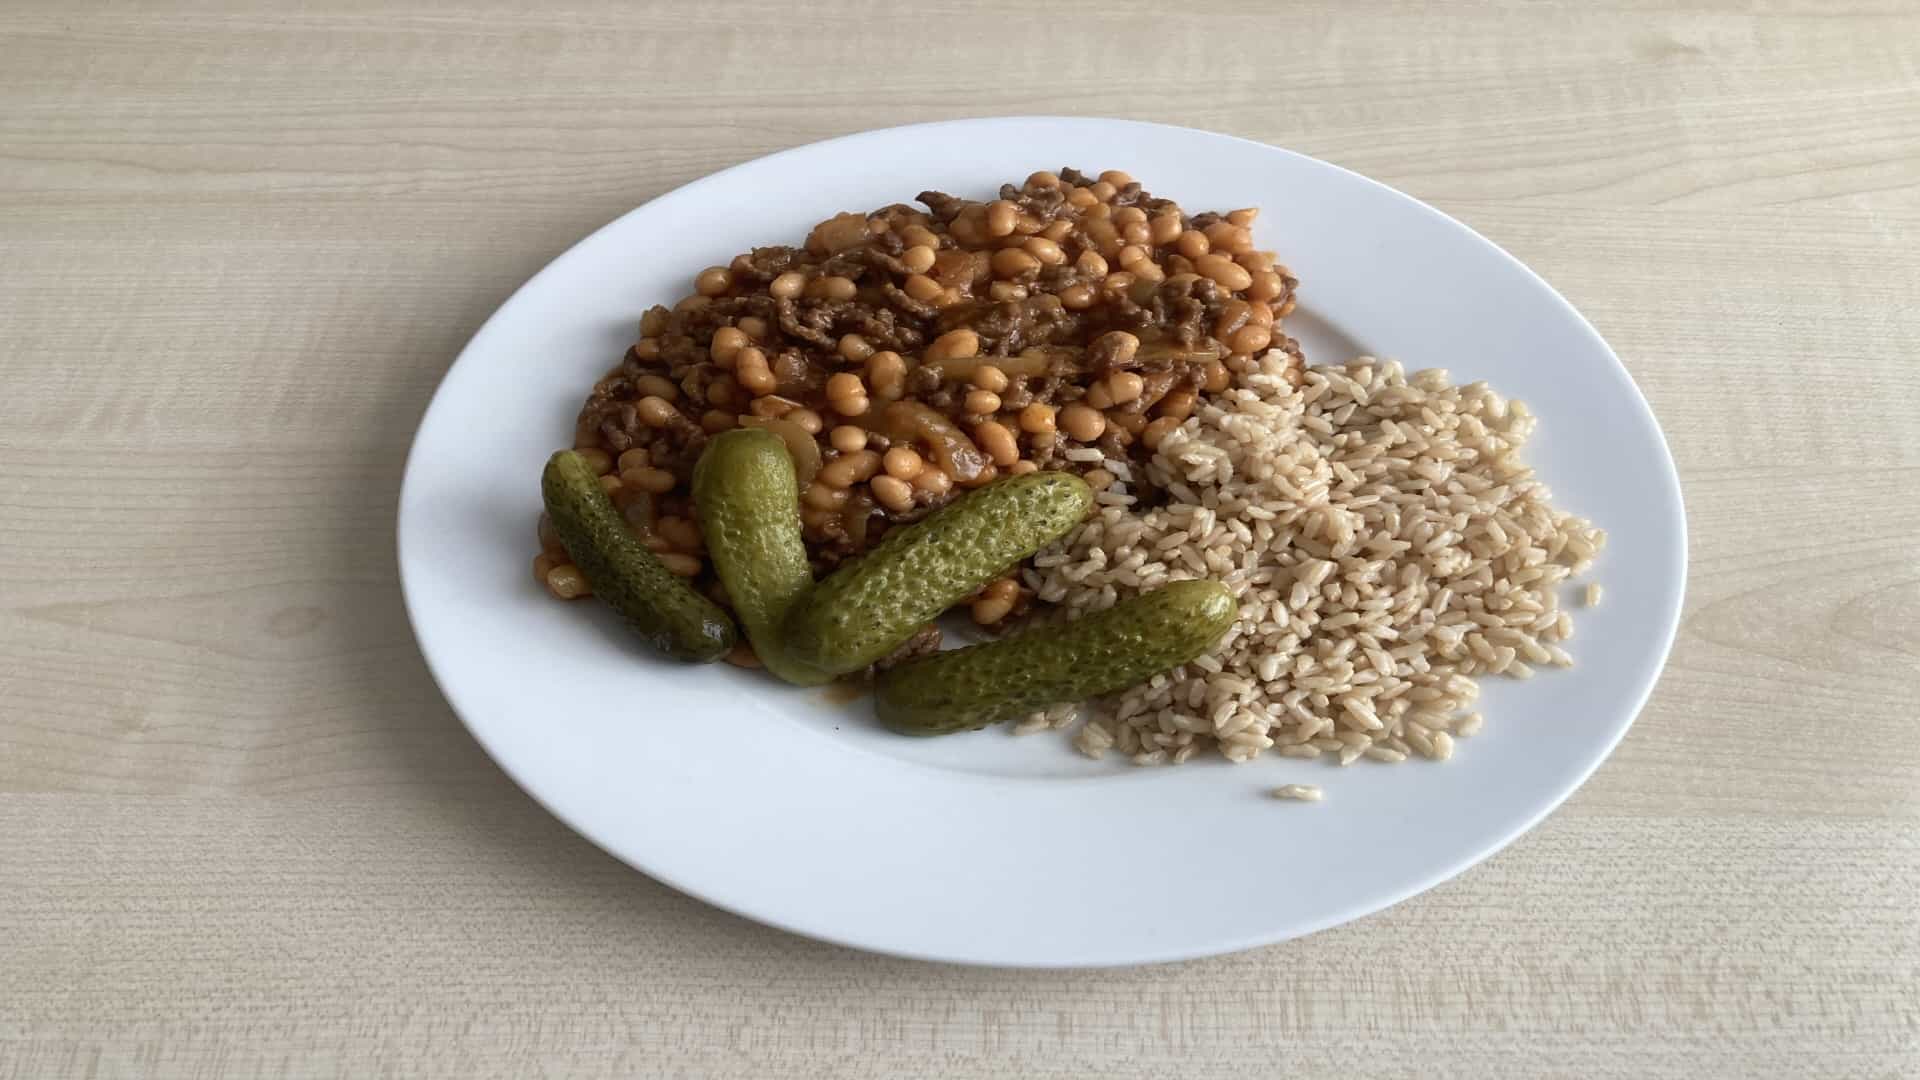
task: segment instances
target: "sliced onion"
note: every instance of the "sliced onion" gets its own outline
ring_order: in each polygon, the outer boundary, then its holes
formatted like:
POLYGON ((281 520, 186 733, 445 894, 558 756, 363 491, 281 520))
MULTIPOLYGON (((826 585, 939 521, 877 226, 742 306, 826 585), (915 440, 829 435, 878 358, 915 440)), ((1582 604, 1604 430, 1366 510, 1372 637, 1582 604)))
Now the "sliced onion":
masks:
POLYGON ((873 500, 864 489, 858 489, 852 494, 842 512, 842 518, 845 534, 856 552, 866 547, 869 526, 875 507, 873 500))
POLYGON ((927 446, 942 469, 963 484, 978 478, 987 468, 987 459, 966 433, 945 416, 925 404, 915 401, 897 401, 888 405, 883 416, 890 436, 910 441, 917 441, 927 446))
POLYGON ((743 414, 739 419, 740 425, 761 427, 779 436, 786 445, 793 460, 798 484, 803 489, 814 479, 822 464, 821 452, 815 439, 794 422, 781 418, 764 418, 743 414))
MULTIPOLYGON (((926 364, 927 368, 935 372, 944 381, 963 381, 968 379, 983 365, 990 364, 1001 369, 1004 374, 1014 378, 1044 375, 1049 371, 1055 354, 1044 348, 1028 348, 1017 355, 1004 357, 978 356, 963 358, 951 358, 926 364)), ((1060 353, 1070 352, 1076 355, 1081 351, 1076 349, 1059 350, 1060 353)))
POLYGON ((964 294, 969 294, 976 282, 987 279, 991 273, 986 252, 969 252, 956 249, 946 249, 938 254, 929 274, 941 287, 957 289, 964 294))
POLYGON ((871 225, 866 215, 852 212, 844 212, 817 224, 807 237, 807 250, 817 253, 836 254, 866 242, 871 231, 871 225))
POLYGON ((1143 342, 1129 367, 1158 366, 1174 364, 1204 363, 1225 355, 1211 340, 1199 342, 1193 349, 1183 348, 1173 342, 1143 342))

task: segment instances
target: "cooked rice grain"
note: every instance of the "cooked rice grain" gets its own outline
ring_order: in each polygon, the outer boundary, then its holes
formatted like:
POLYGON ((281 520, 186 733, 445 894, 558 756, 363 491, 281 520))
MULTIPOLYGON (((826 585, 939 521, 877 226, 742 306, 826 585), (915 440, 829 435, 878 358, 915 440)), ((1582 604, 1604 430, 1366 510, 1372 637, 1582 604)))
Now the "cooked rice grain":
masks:
MULTIPOLYGON (((1606 537, 1588 522, 1558 510, 1518 453, 1538 422, 1522 402, 1506 400, 1482 383, 1451 386, 1442 370, 1405 374, 1398 363, 1364 357, 1342 367, 1311 368, 1297 390, 1285 378, 1286 358, 1277 353, 1242 366, 1234 388, 1206 402, 1160 444, 1146 471, 1166 502, 1135 511, 1131 473, 1113 463, 1095 515, 1025 570, 1026 585, 1073 617, 1173 581, 1210 576, 1226 582, 1240 602, 1239 618, 1211 655, 1094 704, 1073 745, 1093 758, 1115 749, 1137 764, 1177 763, 1208 747, 1237 763, 1263 755, 1399 762, 1410 756, 1446 760, 1456 739, 1479 730, 1476 676, 1531 677, 1534 664, 1569 666, 1572 658, 1558 645, 1573 632, 1558 589, 1590 566, 1606 537)), ((1052 709, 1015 729, 1032 732, 1064 723, 1052 709)))
POLYGON ((1275 799, 1314 802, 1320 802, 1323 798, 1323 791, 1318 785, 1289 784, 1272 789, 1270 795, 1275 799))

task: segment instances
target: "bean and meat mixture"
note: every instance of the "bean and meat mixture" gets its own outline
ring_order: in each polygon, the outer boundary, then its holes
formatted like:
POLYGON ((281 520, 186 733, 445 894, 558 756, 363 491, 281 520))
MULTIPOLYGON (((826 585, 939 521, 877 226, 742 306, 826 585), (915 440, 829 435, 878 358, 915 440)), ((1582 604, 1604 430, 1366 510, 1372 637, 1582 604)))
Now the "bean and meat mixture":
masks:
MULTIPOLYGON (((1277 347, 1301 370, 1298 347, 1279 327, 1294 305, 1295 278, 1251 239, 1255 209, 1189 214, 1117 170, 1090 176, 1069 168, 1033 174, 985 203, 932 191, 870 213, 843 213, 815 226, 801 247, 761 247, 697 274, 693 292, 673 306, 648 309, 624 361, 596 384, 579 415, 574 441, 641 539, 674 570, 718 591, 706 564, 689 492, 692 470, 710 436, 737 426, 763 426, 787 443, 799 475, 804 539, 819 573, 869 548, 894 524, 916 520, 968 488, 1040 468, 1084 473, 1096 487, 1111 480, 1098 459, 1139 462, 1209 394, 1228 389, 1241 360, 1277 347)), ((535 574, 562 599, 586 594, 586 585, 543 519, 535 574)), ((991 626, 1024 609, 1029 599, 1012 576, 987 586, 971 603, 975 621, 991 626)))

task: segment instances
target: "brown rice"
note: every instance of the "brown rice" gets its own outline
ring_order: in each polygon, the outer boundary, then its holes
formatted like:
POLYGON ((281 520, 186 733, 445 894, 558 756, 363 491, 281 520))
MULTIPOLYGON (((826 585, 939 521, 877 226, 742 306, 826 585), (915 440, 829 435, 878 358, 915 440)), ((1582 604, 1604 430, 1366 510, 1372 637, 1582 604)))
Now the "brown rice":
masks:
MULTIPOLYGON (((1479 729, 1477 676, 1531 677, 1536 666, 1567 667, 1571 620, 1560 604, 1559 587, 1588 568, 1605 541, 1601 530, 1548 504, 1549 493, 1518 456, 1537 421, 1522 402, 1505 400, 1481 382, 1455 387, 1439 369, 1406 375, 1398 363, 1364 357, 1344 366, 1311 368, 1299 389, 1288 383, 1286 357, 1278 353, 1244 363, 1233 388, 1209 400, 1163 441, 1145 468, 1166 501, 1137 511, 1128 463, 1110 460, 1095 517, 1035 559, 1024 580, 1040 599, 1073 616, 1175 580, 1212 576, 1228 584, 1240 601, 1239 619, 1213 653, 1094 704, 1073 743, 1091 757, 1115 750, 1139 764, 1179 763, 1209 748, 1238 763, 1266 754, 1337 761, 1446 760, 1456 739, 1479 729)), ((1064 726, 1073 713, 1055 709, 1019 725, 1022 732, 1064 726)))
POLYGON ((1275 799, 1316 802, 1323 800, 1323 790, 1316 785, 1290 784, 1271 789, 1270 795, 1275 799))

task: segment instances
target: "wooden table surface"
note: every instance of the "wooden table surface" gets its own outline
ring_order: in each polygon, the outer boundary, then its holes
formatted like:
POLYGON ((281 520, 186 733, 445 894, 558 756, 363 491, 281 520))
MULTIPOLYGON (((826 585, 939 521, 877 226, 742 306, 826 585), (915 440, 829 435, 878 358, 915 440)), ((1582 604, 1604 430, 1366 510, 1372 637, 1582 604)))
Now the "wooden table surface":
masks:
POLYGON ((1887 1077, 1920 1075, 1920 128, 1920 6, 1909 2, 1498 4, 1425 15, 1423 4, 1149 5, 1124 1, 822 6, 796 24, 793 4, 289 4, 277 15, 235 0, 92 4, 13 0, 0 30, 0 1076, 541 1075, 804 1076, 1887 1077), (1119 972, 1039 973, 928 966, 818 945, 717 912, 630 871, 550 819, 481 754, 431 684, 402 616, 392 545, 401 458, 430 392, 473 329, 525 278, 601 222, 711 170, 821 137, 923 119, 1037 112, 1128 116, 1233 132, 1323 157, 1394 185, 1461 218, 1541 271, 1610 338, 1664 422, 1686 487, 1694 566, 1680 639, 1656 695, 1616 754, 1565 807, 1502 854, 1430 893, 1352 925, 1237 956, 1119 972))

